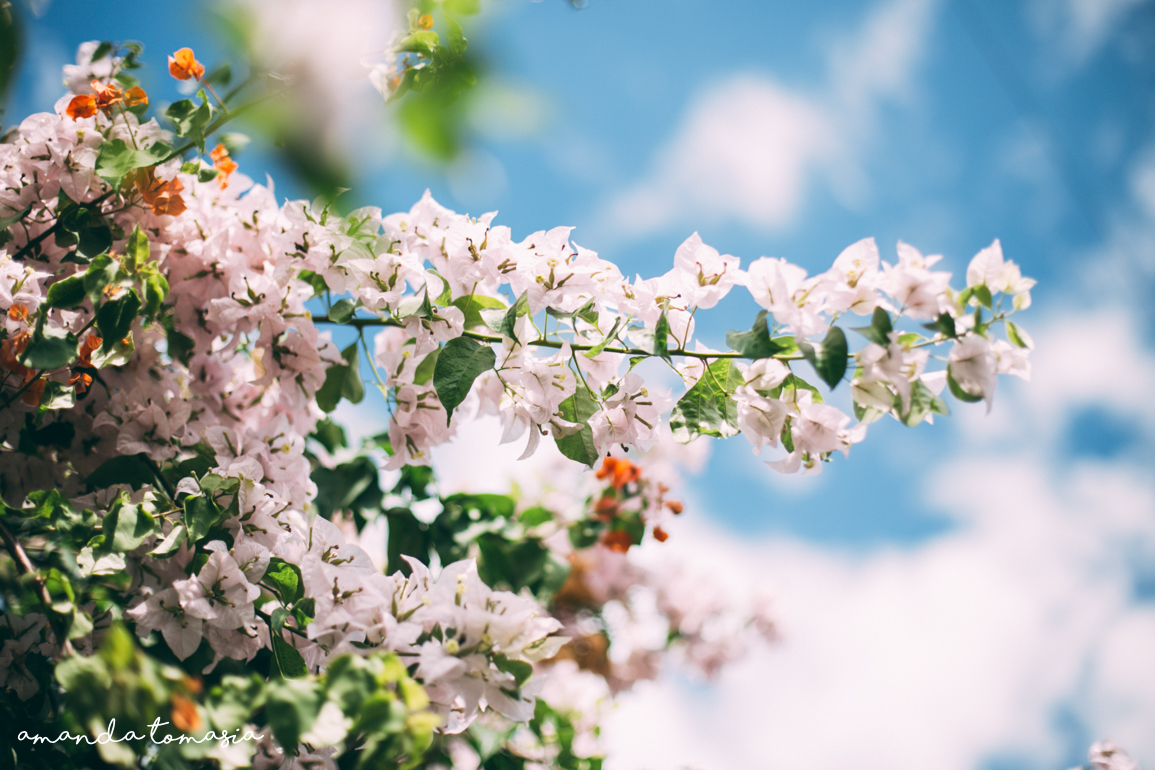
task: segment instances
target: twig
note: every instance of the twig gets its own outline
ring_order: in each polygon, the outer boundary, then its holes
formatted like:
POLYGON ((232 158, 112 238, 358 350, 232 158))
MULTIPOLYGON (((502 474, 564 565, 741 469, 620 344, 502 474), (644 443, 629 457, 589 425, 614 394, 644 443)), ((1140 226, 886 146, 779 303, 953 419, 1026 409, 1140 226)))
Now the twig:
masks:
POLYGON ((2 522, 0 522, 0 536, 3 540, 7 549, 19 566, 22 572, 31 576, 37 587, 40 600, 45 607, 46 613, 55 633, 61 641, 61 648, 65 655, 74 655, 74 650, 64 628, 52 608, 52 598, 45 585, 21 544, 2 522))

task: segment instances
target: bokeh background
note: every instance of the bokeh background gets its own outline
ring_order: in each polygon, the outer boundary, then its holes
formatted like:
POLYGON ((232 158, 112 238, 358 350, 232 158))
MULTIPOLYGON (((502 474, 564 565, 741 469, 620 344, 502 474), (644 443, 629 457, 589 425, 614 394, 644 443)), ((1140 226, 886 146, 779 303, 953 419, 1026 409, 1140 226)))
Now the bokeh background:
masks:
MULTIPOLYGON (((694 230, 724 254, 784 257, 819 272, 849 243, 873 234, 886 257, 901 237, 960 274, 973 254, 995 238, 1039 285, 1023 325, 1037 342, 1031 383, 1001 382, 991 414, 961 405, 951 419, 910 431, 891 421, 872 425, 870 439, 817 477, 784 478, 766 468, 741 438, 716 444, 700 473, 686 479, 687 514, 666 545, 726 581, 772 593, 784 639, 705 684, 672 672, 624 697, 604 726, 614 768, 755 768, 997 770, 1069 767, 1082 761, 1092 740, 1109 737, 1155 768, 1155 355, 1155 3, 1132 0, 835 0, 809 3, 715 0, 590 0, 582 9, 560 0, 488 0, 466 28, 481 83, 445 115, 402 114, 349 72, 349 53, 386 45, 399 22, 386 0, 205 3, 16 1, 24 42, 2 123, 51 107, 61 93, 58 71, 85 39, 140 40, 146 45, 145 90, 178 98, 162 57, 187 44, 207 63, 235 57, 246 27, 264 56, 298 60, 315 79, 312 100, 301 105, 295 154, 253 146, 239 157, 242 171, 259 180, 272 174, 279 195, 297 198, 338 183, 353 188, 342 201, 405 210, 429 187, 440 202, 459 211, 492 211, 519 236, 557 225, 576 225, 574 240, 646 277, 666 272, 676 246, 694 230), (301 157, 323 158, 320 172, 301 157)), ((753 304, 735 299, 699 321, 703 341, 721 348, 726 328, 747 328, 753 304)), ((471 479, 502 475, 509 456, 487 448, 471 479)), ((462 454, 441 457, 442 472, 452 477, 462 454)), ((380 419, 369 405, 357 419, 380 419)))

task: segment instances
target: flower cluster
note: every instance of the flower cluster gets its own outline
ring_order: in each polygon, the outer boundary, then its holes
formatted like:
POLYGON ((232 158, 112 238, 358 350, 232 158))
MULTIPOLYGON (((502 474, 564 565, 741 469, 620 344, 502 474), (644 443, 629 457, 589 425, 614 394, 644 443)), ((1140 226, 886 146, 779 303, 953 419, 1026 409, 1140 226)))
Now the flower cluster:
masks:
MULTIPOLYGON (((452 213, 426 194, 411 210, 387 215, 372 207, 338 217, 326 203, 278 202, 273 189, 244 177, 224 145, 190 160, 221 120, 207 96, 174 103, 166 113, 176 135, 143 116, 149 99, 124 72, 136 55, 87 45, 66 75, 74 94, 23 121, 0 148, 0 443, 0 494, 30 511, 21 534, 74 538, 76 556, 69 580, 117 579, 138 635, 161 639, 176 658, 209 671, 224 658, 248 661, 267 649, 284 677, 322 669, 340 654, 389 649, 407 661, 451 731, 463 730, 485 706, 522 722, 534 716, 531 665, 559 653, 561 624, 531 598, 488 588, 469 557, 484 534, 464 518, 435 578, 425 552, 388 576, 321 515, 307 439, 339 402, 363 399, 360 349, 384 394, 388 417, 386 470, 423 466, 465 418, 498 416, 506 442, 524 442, 524 458, 551 439, 564 456, 601 470, 591 512, 556 551, 571 570, 551 605, 578 638, 564 654, 619 687, 652 674, 660 648, 640 644, 612 667, 578 610, 618 605, 627 616, 640 613, 638 585, 696 666, 710 674, 746 644, 718 619, 726 602, 679 575, 639 570, 624 559, 648 531, 659 542, 680 506, 616 452, 643 450, 662 439, 744 435, 756 449, 783 447, 776 470, 816 472, 830 455, 864 439, 868 423, 888 414, 911 426, 945 413, 944 387, 960 400, 992 402, 998 374, 1028 375, 1030 340, 1007 316, 1029 306, 1031 285, 995 243, 974 258, 958 293, 930 258, 901 243, 895 265, 882 262, 872 239, 853 244, 817 277, 781 259, 760 258, 746 267, 692 236, 676 250, 673 269, 658 278, 628 280, 614 264, 571 242, 571 228, 543 229, 519 240, 490 214, 477 218, 452 213), (739 286, 763 308, 749 331, 728 334, 729 351, 711 351, 693 339, 696 312, 713 308, 739 286), (686 392, 674 400, 642 377, 644 359, 679 359, 686 392), (830 389, 850 379, 856 425, 795 371, 804 360, 830 389), (839 321, 849 313, 866 317, 865 346, 852 355, 839 321), (927 369, 937 345, 949 346, 944 370, 927 369), (340 350, 323 324, 357 336, 340 350)), ((60 653, 74 639, 91 647, 96 603, 51 600, 60 575, 38 583, 57 642, 49 644, 47 627, 6 615, 5 655, 14 661, 38 643, 60 653)), ((191 50, 169 57, 173 77, 209 83, 191 50)), ((14 664, 3 682, 22 698, 34 691, 14 664)), ((772 637, 772 625, 760 609, 745 626, 772 637)), ((428 524, 406 519, 417 538, 428 524)))

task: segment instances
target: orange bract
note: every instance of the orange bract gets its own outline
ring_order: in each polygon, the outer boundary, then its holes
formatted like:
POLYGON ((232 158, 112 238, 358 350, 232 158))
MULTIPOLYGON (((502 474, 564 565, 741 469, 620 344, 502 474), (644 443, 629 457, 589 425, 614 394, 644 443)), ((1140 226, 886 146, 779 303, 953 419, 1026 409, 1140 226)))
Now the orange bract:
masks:
POLYGON ((434 21, 432 15, 427 13, 420 16, 418 20, 418 26, 424 30, 432 29, 434 21))
POLYGON ((196 705, 192 700, 178 693, 174 693, 171 697, 171 717, 173 726, 185 733, 192 733, 197 732, 202 728, 203 723, 196 705))
POLYGON ((102 345, 103 339, 96 334, 92 333, 85 338, 80 347, 77 365, 87 367, 92 366, 91 359, 91 354, 102 345))
POLYGON ((230 158, 227 148, 223 144, 219 144, 211 151, 210 156, 213 161, 215 167, 219 172, 217 179, 220 189, 225 189, 228 184, 228 179, 232 172, 238 168, 237 163, 230 158))
POLYGON ((90 84, 96 93, 95 100, 96 107, 102 111, 106 116, 110 116, 113 107, 120 103, 124 100, 124 92, 117 86, 111 83, 106 85, 95 80, 90 84))
POLYGON ((67 116, 74 120, 93 117, 97 109, 95 96, 88 94, 74 96, 66 109, 67 116))
POLYGON ((139 87, 132 87, 124 95, 125 106, 130 108, 140 105, 148 105, 148 96, 143 89, 139 87))
POLYGON ((616 489, 621 489, 624 485, 636 481, 641 475, 641 470, 631 462, 627 460, 608 456, 604 459, 602 467, 596 473, 597 479, 604 479, 611 476, 611 485, 616 489))
POLYGON ((170 74, 180 80, 187 80, 191 78, 199 80, 204 74, 205 70, 204 65, 196 60, 192 49, 186 47, 180 49, 168 57, 170 74))
POLYGON ((659 542, 664 542, 668 539, 669 535, 660 527, 655 526, 653 530, 653 535, 655 539, 659 542))
POLYGON ((133 181, 144 201, 156 215, 165 214, 176 216, 184 212, 186 208, 183 198, 179 194, 184 188, 179 179, 175 177, 169 181, 163 182, 156 178, 154 166, 137 171, 133 181))
POLYGON ((9 320, 23 321, 27 319, 29 312, 28 306, 16 303, 9 308, 8 313, 9 320))
POLYGON ((602 539, 601 543, 612 551, 619 553, 623 553, 627 552, 633 543, 630 535, 625 530, 613 530, 605 534, 602 539))

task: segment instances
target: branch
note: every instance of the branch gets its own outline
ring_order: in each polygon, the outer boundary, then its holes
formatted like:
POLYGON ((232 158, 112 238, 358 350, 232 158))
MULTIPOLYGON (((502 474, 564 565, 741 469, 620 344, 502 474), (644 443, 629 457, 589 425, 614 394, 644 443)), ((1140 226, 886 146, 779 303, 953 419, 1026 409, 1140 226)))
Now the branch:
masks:
MULTIPOLYGON (((668 354, 705 360, 724 359, 742 359, 750 357, 734 351, 724 352, 710 352, 690 351, 679 348, 669 350, 668 354)), ((358 329, 377 326, 403 328, 403 324, 393 319, 371 318, 351 318, 345 325, 352 326, 358 329)), ((603 352, 615 353, 636 356, 657 357, 657 353, 636 348, 614 347, 604 347, 603 352)), ((499 335, 490 335, 465 330, 462 335, 482 342, 499 343, 505 338, 499 335)), ((525 342, 524 345, 561 349, 566 343, 557 340, 537 339, 525 342)), ((312 322, 320 324, 339 324, 327 315, 312 316, 312 322)), ((598 345, 569 343, 572 351, 585 351, 594 349, 598 345)), ((802 360, 805 356, 798 355, 777 355, 773 357, 779 360, 802 360)))
POLYGON ((20 543, 1 521, 0 523, 0 537, 4 542, 7 549, 19 566, 22 572, 31 576, 37 587, 40 600, 45 607, 46 613, 55 633, 61 641, 61 649, 67 655, 73 655, 74 651, 70 641, 58 618, 52 609, 52 599, 45 584, 20 543))

